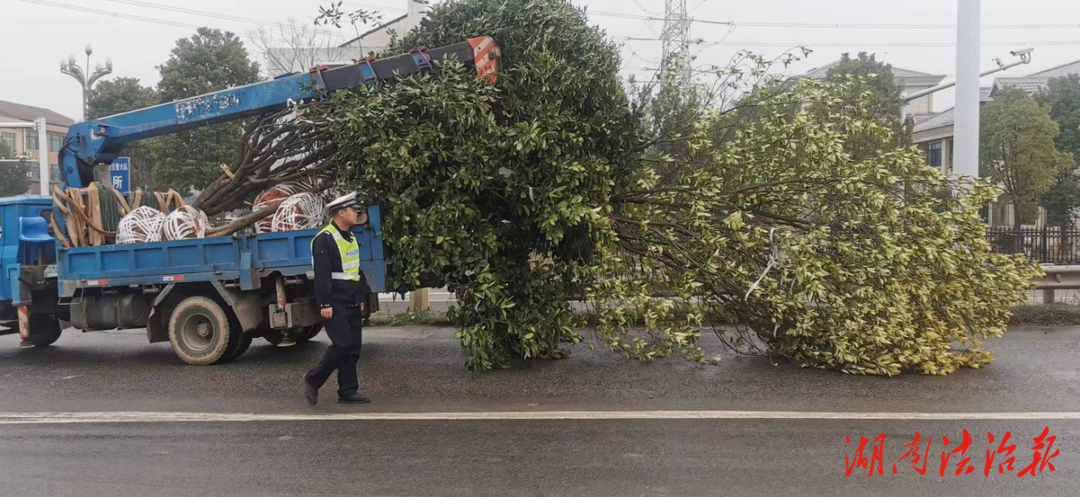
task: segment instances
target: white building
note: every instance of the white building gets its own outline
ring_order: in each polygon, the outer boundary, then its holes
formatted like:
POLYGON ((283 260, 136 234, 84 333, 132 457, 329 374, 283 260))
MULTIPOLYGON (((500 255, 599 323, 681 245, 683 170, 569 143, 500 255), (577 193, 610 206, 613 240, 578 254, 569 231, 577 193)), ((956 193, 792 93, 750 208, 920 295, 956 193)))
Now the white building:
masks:
MULTIPOLYGON (((892 66, 891 68, 895 82, 902 87, 902 96, 911 95, 931 88, 939 84, 944 79, 945 75, 936 75, 892 66)), ((905 113, 913 116, 918 120, 920 116, 925 116, 933 113, 933 93, 914 100, 906 106, 905 113)), ((831 69, 842 61, 838 60, 827 65, 812 69, 803 76, 815 79, 825 79, 831 69)))
MULTIPOLYGON (((945 174, 952 174, 954 123, 954 107, 942 112, 916 119, 916 124, 913 131, 913 142, 926 153, 927 164, 933 167, 940 167, 945 174)), ((980 106, 990 101, 1007 86, 1017 87, 1030 93, 1034 93, 1046 87, 1049 79, 1074 74, 1080 74, 1080 60, 1020 77, 1005 77, 995 78, 992 85, 980 88, 980 106)), ((1011 225, 1013 219, 1011 206, 1000 202, 994 204, 989 212, 989 224, 994 225, 1011 225)))
POLYGON ((342 44, 341 47, 357 50, 365 56, 373 52, 379 52, 387 48, 391 39, 391 32, 400 37, 419 25, 428 9, 425 0, 407 0, 407 12, 380 25, 342 44))

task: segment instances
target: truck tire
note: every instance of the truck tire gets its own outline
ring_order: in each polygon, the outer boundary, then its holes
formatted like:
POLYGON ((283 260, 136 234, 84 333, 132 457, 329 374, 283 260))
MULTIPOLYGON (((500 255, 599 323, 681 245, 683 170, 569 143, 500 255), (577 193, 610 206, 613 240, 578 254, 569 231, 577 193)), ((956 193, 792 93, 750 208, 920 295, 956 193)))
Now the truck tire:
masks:
POLYGON ((31 314, 30 319, 30 333, 29 340, 34 347, 45 347, 50 345, 57 341, 61 334, 62 328, 58 320, 52 314, 31 314))
POLYGON ((230 352, 235 352, 243 338, 242 333, 231 325, 228 314, 224 308, 212 299, 198 296, 185 298, 176 306, 170 315, 168 330, 170 343, 175 354, 186 363, 194 365, 205 365, 216 364, 230 359, 230 352))
MULTIPOLYGON (((307 342, 316 336, 321 332, 322 326, 320 325, 301 327, 296 336, 295 343, 300 344, 307 342)), ((262 336, 266 341, 274 345, 279 345, 285 340, 282 332, 278 330, 266 330, 262 336)))
MULTIPOLYGON (((230 341, 229 346, 226 352, 226 361, 231 361, 241 356, 250 346, 252 339, 250 335, 242 332, 242 326, 234 313, 230 311, 227 307, 223 307, 228 315, 230 327, 230 341)), ((224 304, 218 300, 219 306, 224 304)))
POLYGON ((316 324, 316 325, 305 327, 303 327, 297 339, 297 343, 305 343, 311 340, 321 332, 322 328, 322 324, 316 324))
POLYGON ((262 338, 271 344, 276 346, 283 342, 283 336, 280 330, 267 330, 262 333, 262 338))
POLYGON ((236 351, 231 355, 230 360, 236 359, 242 355, 247 351, 251 344, 253 339, 250 335, 245 334, 240 341, 236 351))

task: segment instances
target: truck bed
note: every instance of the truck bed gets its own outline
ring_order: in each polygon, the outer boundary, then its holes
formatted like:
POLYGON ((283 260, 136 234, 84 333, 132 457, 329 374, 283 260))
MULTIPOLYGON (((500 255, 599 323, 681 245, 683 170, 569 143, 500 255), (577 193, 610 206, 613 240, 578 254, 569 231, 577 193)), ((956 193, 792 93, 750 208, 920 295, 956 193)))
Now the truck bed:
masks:
MULTIPOLYGON (((311 242, 319 229, 299 231, 160 242, 60 249, 58 253, 57 273, 60 298, 73 297, 79 289, 139 285, 158 285, 186 282, 238 281, 242 290, 259 288, 262 279, 276 272, 286 276, 305 275, 311 273, 311 242)), ((372 206, 369 210, 370 225, 354 228, 360 247, 362 268, 373 291, 385 292, 385 270, 378 209, 372 206)))

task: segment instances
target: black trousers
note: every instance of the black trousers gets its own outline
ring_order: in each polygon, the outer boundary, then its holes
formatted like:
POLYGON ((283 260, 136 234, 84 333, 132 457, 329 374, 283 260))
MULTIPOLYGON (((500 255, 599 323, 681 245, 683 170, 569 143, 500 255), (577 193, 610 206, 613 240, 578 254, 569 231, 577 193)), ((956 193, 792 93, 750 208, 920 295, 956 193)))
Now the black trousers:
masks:
POLYGON ((337 370, 338 390, 339 397, 348 397, 358 392, 357 364, 360 356, 362 345, 362 321, 359 307, 347 307, 334 305, 332 318, 323 325, 332 342, 320 361, 306 376, 307 382, 317 388, 321 388, 328 380, 331 374, 337 370))

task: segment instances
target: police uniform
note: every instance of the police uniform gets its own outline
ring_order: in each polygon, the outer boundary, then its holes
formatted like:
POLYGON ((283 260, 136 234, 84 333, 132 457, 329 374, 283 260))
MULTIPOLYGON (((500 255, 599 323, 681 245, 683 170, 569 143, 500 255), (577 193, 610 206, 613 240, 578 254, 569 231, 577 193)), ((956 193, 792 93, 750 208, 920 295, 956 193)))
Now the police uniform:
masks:
MULTIPOLYGON (((366 398, 358 395, 357 365, 362 345, 362 316, 361 303, 366 302, 370 290, 360 269, 359 243, 349 230, 341 230, 332 222, 316 235, 312 242, 312 253, 315 278, 315 296, 320 309, 333 308, 332 317, 322 325, 332 343, 319 363, 305 376, 308 400, 313 404, 318 391, 326 382, 333 371, 337 371, 339 400, 366 403, 366 398)), ((354 193, 334 200, 327 207, 331 214, 342 208, 357 207, 354 193)))

